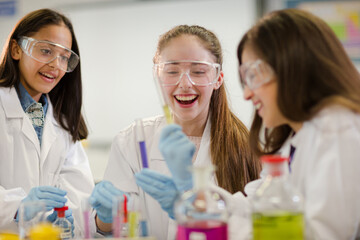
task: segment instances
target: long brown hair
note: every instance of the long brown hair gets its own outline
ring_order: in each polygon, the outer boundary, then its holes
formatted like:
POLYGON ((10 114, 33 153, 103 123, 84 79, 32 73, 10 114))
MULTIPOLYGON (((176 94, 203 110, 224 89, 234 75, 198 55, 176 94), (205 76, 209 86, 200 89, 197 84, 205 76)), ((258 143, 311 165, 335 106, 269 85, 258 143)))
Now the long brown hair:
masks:
MULTIPOLYGON (((245 126, 231 111, 229 107, 224 82, 220 88, 214 91, 210 100, 209 113, 211 124, 211 154, 212 162, 217 168, 216 174, 218 185, 232 193, 239 191, 244 192, 244 188, 247 183, 258 178, 261 170, 261 165, 252 152, 248 143, 249 133, 245 126)), ((216 62, 222 65, 223 61, 221 45, 215 34, 205 28, 198 26, 178 25, 161 36, 158 45, 154 60, 156 64, 163 48, 173 39, 185 35, 189 35, 198 37, 204 45, 216 58, 216 62)))
MULTIPOLYGON (((286 9, 273 12, 263 18, 243 36, 238 48, 238 60, 241 65, 241 58, 244 47, 248 46, 273 68, 275 73, 278 87, 277 103, 282 114, 288 119, 294 122, 303 122, 309 120, 323 108, 333 104, 339 104, 360 113, 360 75, 346 53, 341 43, 328 25, 321 19, 305 11, 294 9, 286 9)), ((260 149, 258 145, 262 124, 261 119, 256 113, 250 132, 250 143, 253 149, 258 155, 276 152, 290 135, 292 130, 287 124, 265 131, 265 138, 264 149, 260 149)))
MULTIPOLYGON (((42 28, 49 25, 59 25, 63 23, 70 30, 72 38, 72 50, 80 56, 79 50, 72 24, 68 18, 61 14, 50 9, 41 9, 32 12, 23 17, 16 25, 9 36, 1 57, 0 68, 0 87, 15 87, 18 91, 18 85, 20 81, 19 75, 18 62, 13 59, 11 55, 11 48, 12 40, 18 41, 21 36, 30 36, 38 31, 42 28)), ((64 76, 59 82, 49 93, 50 100, 54 107, 54 116, 63 128, 70 133, 74 142, 81 139, 85 139, 88 134, 87 126, 81 113, 82 101, 82 87, 80 61, 78 65, 73 72, 67 73, 64 76)))

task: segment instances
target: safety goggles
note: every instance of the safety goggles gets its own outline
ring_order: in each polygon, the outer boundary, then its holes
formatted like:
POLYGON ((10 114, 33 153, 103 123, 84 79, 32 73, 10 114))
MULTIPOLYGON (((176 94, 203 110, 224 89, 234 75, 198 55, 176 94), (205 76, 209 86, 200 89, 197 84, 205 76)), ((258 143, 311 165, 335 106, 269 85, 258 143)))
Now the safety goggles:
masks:
POLYGON ((242 64, 239 68, 239 72, 241 85, 243 89, 244 89, 246 85, 249 89, 254 90, 269 82, 272 78, 274 74, 272 69, 269 65, 262 61, 263 60, 258 59, 258 60, 244 64, 242 64))
POLYGON ((76 53, 69 49, 59 44, 47 41, 42 41, 34 39, 29 37, 24 36, 19 39, 18 43, 24 53, 39 62, 44 63, 49 63, 57 59, 57 64, 60 69, 66 72, 71 72, 75 69, 79 62, 79 57, 76 53))
POLYGON ((203 61, 198 61, 180 60, 182 61, 161 62, 163 63, 154 64, 153 71, 154 71, 154 75, 163 86, 173 86, 178 85, 182 78, 186 76, 190 82, 194 85, 199 86, 206 86, 216 83, 221 73, 220 64, 216 63, 211 63, 203 61))

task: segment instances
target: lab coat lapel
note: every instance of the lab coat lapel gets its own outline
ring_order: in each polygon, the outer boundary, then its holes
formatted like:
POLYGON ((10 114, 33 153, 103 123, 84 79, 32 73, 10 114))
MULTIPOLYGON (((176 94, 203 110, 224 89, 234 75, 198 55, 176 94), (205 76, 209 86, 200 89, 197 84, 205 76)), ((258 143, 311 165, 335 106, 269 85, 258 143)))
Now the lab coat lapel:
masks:
POLYGON ((210 162, 211 164, 210 147, 210 135, 211 125, 210 118, 209 116, 202 136, 200 145, 199 150, 194 163, 194 166, 205 166, 209 165, 210 162))
MULTIPOLYGON (((57 137, 57 133, 55 128, 59 125, 58 124, 54 118, 53 115, 53 108, 51 103, 49 99, 49 106, 46 115, 42 138, 41 157, 41 166, 43 165, 48 154, 57 137)), ((50 98, 47 95, 48 99, 50 98)))
POLYGON ((166 124, 164 118, 162 123, 161 126, 158 127, 153 137, 154 140, 153 141, 151 148, 149 152, 150 161, 159 160, 164 161, 164 159, 159 149, 159 143, 161 132, 164 126, 166 126, 166 124))
POLYGON ((40 144, 38 138, 29 118, 27 116, 23 110, 19 99, 15 89, 14 87, 10 88, 2 88, 0 89, 2 93, 1 96, 4 108, 5 114, 9 121, 11 121, 11 119, 22 118, 22 124, 21 129, 23 133, 33 144, 37 152, 38 156, 40 156, 40 144))

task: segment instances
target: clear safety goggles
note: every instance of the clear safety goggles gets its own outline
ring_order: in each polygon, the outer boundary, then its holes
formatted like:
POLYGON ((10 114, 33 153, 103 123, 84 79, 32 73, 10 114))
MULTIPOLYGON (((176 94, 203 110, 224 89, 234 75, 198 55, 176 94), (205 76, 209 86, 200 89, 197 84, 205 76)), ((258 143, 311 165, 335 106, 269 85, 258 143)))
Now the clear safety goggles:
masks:
POLYGON ((239 68, 240 79, 241 85, 243 89, 244 89, 246 85, 249 89, 254 90, 269 82, 272 78, 274 74, 272 68, 266 63, 259 59, 258 60, 244 64, 242 64, 239 68))
POLYGON ((76 53, 69 49, 59 44, 47 41, 42 41, 34 39, 29 37, 24 36, 19 39, 18 43, 24 53, 39 62, 44 63, 49 63, 57 59, 57 64, 60 69, 66 72, 71 72, 75 69, 79 62, 79 57, 76 53))
POLYGON ((220 64, 216 63, 211 63, 203 61, 194 61, 182 60, 180 61, 175 61, 159 63, 154 65, 153 69, 154 75, 159 81, 161 85, 166 86, 173 86, 178 85, 182 78, 186 76, 190 82, 194 85, 199 86, 207 86, 215 83, 218 79, 221 71, 220 64))

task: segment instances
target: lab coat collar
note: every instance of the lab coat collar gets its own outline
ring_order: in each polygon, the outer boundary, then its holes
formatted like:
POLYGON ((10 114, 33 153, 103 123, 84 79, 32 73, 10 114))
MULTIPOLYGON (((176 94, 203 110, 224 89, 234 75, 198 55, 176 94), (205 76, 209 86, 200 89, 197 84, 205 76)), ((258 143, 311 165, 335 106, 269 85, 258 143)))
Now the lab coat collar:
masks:
POLYGON ((23 118, 25 115, 20 103, 20 101, 17 95, 16 89, 13 87, 9 88, 0 88, 0 94, 1 100, 3 104, 5 114, 7 118, 23 118))
MULTIPOLYGON (((49 103, 44 126, 42 139, 41 154, 41 163, 39 164, 44 164, 44 162, 50 150, 58 135, 56 129, 56 128, 60 127, 58 123, 53 116, 53 109, 52 105, 49 100, 49 103)), ((46 97, 49 99, 49 96, 46 97)))
MULTIPOLYGON (((210 116, 209 116, 203 133, 201 141, 200 146, 194 165, 199 166, 203 166, 208 164, 211 162, 210 151, 210 135, 211 125, 210 116)), ((154 142, 152 147, 152 151, 149 153, 150 157, 150 160, 160 160, 164 161, 164 159, 161 153, 158 148, 161 132, 163 128, 166 124, 165 118, 162 119, 161 127, 158 128, 154 135, 154 142)))
MULTIPOLYGON (((22 108, 15 87, 9 88, 0 88, 0 95, 6 117, 12 119, 19 118, 23 119, 22 127, 22 131, 27 138, 33 143, 38 155, 41 159, 42 164, 43 163, 53 143, 56 139, 57 135, 55 127, 60 127, 58 123, 53 116, 53 108, 51 102, 49 101, 48 109, 47 111, 43 134, 43 145, 41 149, 39 141, 35 131, 30 121, 22 108)), ((47 98, 50 99, 48 95, 47 94, 47 98)))

